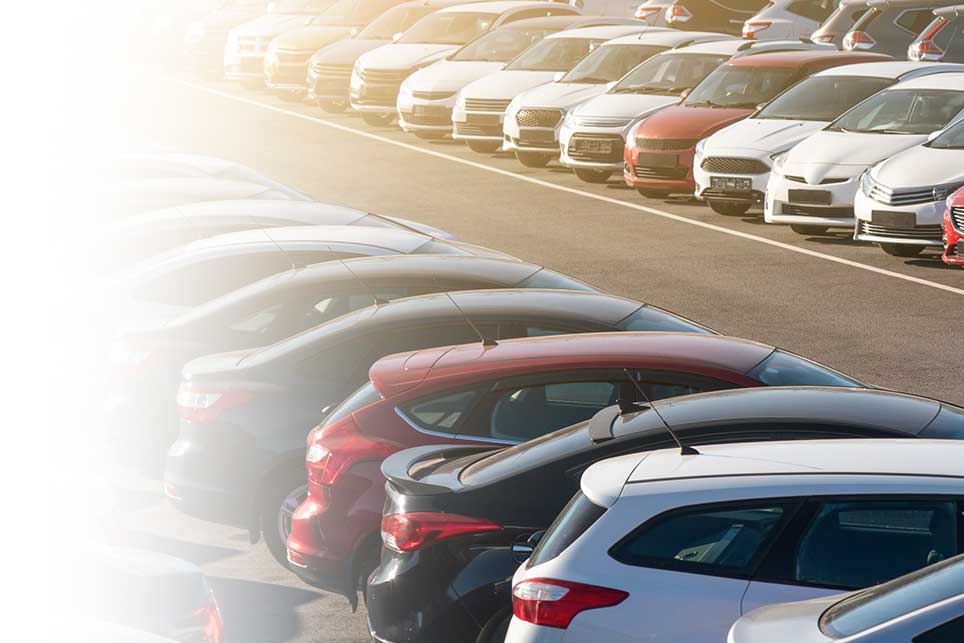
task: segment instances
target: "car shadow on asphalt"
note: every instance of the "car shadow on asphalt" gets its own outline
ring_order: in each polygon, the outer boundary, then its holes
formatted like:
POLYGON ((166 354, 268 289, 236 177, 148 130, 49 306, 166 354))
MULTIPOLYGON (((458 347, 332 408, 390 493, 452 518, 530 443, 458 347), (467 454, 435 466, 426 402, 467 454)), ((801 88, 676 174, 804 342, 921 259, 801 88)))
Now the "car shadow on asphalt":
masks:
POLYGON ((208 579, 217 598, 224 626, 224 639, 233 643, 283 643, 296 637, 302 628, 296 610, 299 606, 319 599, 323 596, 318 592, 268 583, 231 578, 209 576, 208 579))
POLYGON ((952 270, 956 267, 944 263, 939 254, 936 255, 924 256, 919 257, 905 261, 905 265, 929 269, 942 270, 952 270))
POLYGON ((169 555, 189 561, 199 566, 222 560, 243 554, 245 550, 206 544, 196 543, 137 530, 117 530, 107 535, 108 542, 112 545, 145 550, 169 555))
POLYGON ((829 232, 825 235, 813 236, 805 236, 801 235, 801 238, 814 243, 825 245, 865 246, 869 246, 873 244, 853 240, 850 230, 837 233, 829 232))

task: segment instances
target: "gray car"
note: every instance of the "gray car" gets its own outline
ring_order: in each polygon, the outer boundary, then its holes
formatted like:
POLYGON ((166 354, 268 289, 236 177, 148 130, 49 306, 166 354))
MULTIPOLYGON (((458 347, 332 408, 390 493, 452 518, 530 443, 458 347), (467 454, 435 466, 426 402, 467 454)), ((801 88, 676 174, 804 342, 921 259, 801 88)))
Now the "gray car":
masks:
POLYGON ((844 38, 842 45, 844 49, 855 51, 870 51, 890 55, 899 60, 906 59, 909 46, 916 38, 932 21, 934 10, 941 7, 951 6, 961 0, 869 0, 868 4, 869 10, 861 16, 844 38))
POLYGON ((886 583, 846 595, 822 598, 810 601, 772 605, 750 612, 735 623, 729 634, 729 643, 774 643, 783 641, 797 643, 920 643, 958 643, 964 640, 964 554, 939 562, 886 583))
POLYGON ((946 62, 953 62, 964 63, 964 3, 952 6, 944 7, 934 10, 934 19, 918 36, 908 49, 908 58, 915 61, 946 62))
POLYGON ((854 25, 868 10, 867 0, 842 0, 834 11, 811 36, 811 41, 823 44, 832 44, 837 47, 841 47, 844 38, 854 25))

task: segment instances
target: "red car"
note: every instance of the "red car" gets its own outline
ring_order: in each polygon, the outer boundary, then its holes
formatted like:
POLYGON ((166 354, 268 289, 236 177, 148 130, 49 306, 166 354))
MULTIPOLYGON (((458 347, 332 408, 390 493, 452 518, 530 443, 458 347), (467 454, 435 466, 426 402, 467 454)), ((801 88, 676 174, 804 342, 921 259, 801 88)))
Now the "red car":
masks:
POLYGON ((481 446, 494 447, 523 442, 588 419, 619 400, 646 401, 704 391, 768 385, 801 384, 857 386, 861 383, 817 364, 763 344, 721 336, 680 333, 619 333, 550 336, 503 341, 494 346, 474 344, 429 349, 383 357, 371 367, 369 383, 340 405, 309 435, 307 461, 309 496, 294 512, 287 544, 289 567, 308 584, 344 594, 355 605, 357 592, 377 564, 381 545, 379 528, 385 496, 380 464, 389 455, 404 448, 444 444, 464 444, 471 455, 481 446), (647 395, 640 395, 626 373, 631 372, 647 395))
POLYGON ((694 193, 695 187, 692 169, 696 143, 728 125, 750 116, 759 106, 807 76, 830 67, 872 61, 891 60, 888 56, 857 52, 842 52, 826 49, 761 54, 733 59, 712 72, 689 93, 679 105, 666 108, 643 120, 628 137, 624 153, 624 179, 627 185, 635 188, 644 197, 659 198, 674 193, 694 193))
POLYGON ((945 213, 943 224, 944 250, 942 258, 946 264, 964 266, 964 188, 960 188, 947 200, 948 207, 945 213))

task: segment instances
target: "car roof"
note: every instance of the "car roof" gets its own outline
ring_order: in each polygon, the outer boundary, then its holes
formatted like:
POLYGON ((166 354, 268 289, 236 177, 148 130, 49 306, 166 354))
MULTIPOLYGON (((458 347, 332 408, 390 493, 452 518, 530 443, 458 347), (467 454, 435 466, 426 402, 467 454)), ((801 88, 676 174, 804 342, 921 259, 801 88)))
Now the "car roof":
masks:
POLYGON ((765 53, 735 58, 725 63, 727 65, 765 67, 804 67, 812 65, 818 65, 829 61, 840 60, 842 64, 846 64, 848 60, 855 63, 865 60, 869 61, 876 60, 882 61, 892 59, 888 56, 863 52, 849 52, 826 49, 816 49, 814 50, 807 50, 765 53))
POLYGON ((278 243, 287 242, 327 242, 356 243, 384 248, 398 253, 410 253, 430 240, 429 236, 401 229, 330 225, 328 226, 291 226, 257 229, 223 234, 200 240, 181 246, 180 252, 189 253, 209 248, 270 242, 278 243))
POLYGON ((896 85, 886 88, 885 91, 890 91, 896 89, 941 89, 961 91, 964 90, 964 72, 952 72, 950 73, 933 74, 921 77, 906 80, 896 85))
POLYGON ((898 79, 905 74, 926 70, 935 70, 931 73, 936 73, 941 67, 946 67, 948 71, 939 73, 948 73, 954 70, 964 70, 961 65, 949 63, 917 62, 911 61, 880 61, 838 66, 818 72, 815 76, 839 75, 890 78, 898 79))
POLYGON ((517 9, 527 8, 531 7, 538 8, 546 5, 545 1, 513 0, 497 0, 486 2, 475 2, 446 7, 439 12, 461 12, 484 13, 499 14, 517 9))
POLYGON ((733 37, 728 39, 697 43, 680 48, 676 51, 683 53, 706 54, 718 54, 735 55, 740 49, 746 45, 748 41, 733 37))
MULTIPOLYGON (((646 26, 642 23, 640 26, 628 25, 609 25, 586 27, 575 29, 571 29, 560 31, 549 35, 545 38, 581 38, 604 39, 609 40, 618 37, 634 33, 645 32, 646 26)), ((659 32, 658 29, 653 32, 659 32)))
POLYGON ((707 32, 690 32, 674 30, 645 32, 614 38, 602 44, 603 46, 628 44, 651 45, 660 45, 668 47, 674 47, 703 38, 717 38, 721 40, 727 40, 732 38, 723 34, 707 32))
POLYGON ((947 0, 867 0, 866 4, 871 7, 887 10, 911 8, 922 8, 942 6, 946 5, 947 0))
POLYGON ((657 370, 720 372, 732 375, 743 375, 767 357, 775 349, 771 346, 731 337, 690 333, 631 332, 611 332, 524 338, 500 341, 497 346, 483 347, 478 343, 426 349, 387 356, 376 362, 370 370, 370 380, 385 398, 422 383, 458 381, 462 383, 528 374, 538 370, 578 369, 593 366, 603 368, 637 364, 657 370))
POLYGON ((550 29, 554 28, 563 29, 569 28, 573 25, 578 25, 583 22, 587 22, 593 19, 606 18, 602 16, 596 17, 577 14, 570 15, 545 16, 514 21, 504 25, 498 28, 507 30, 516 29, 520 29, 543 28, 550 29))

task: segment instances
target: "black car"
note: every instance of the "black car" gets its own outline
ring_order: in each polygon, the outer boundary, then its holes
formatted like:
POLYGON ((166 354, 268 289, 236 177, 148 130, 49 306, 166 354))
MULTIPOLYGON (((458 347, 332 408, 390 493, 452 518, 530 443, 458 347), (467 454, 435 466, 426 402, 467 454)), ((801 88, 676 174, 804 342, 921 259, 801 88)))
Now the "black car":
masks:
POLYGON ((595 289, 582 282, 539 266, 509 259, 440 255, 398 255, 330 261, 278 273, 196 307, 166 323, 124 334, 110 350, 113 359, 110 403, 104 420, 119 460, 158 473, 167 449, 176 437, 178 420, 174 403, 184 364, 200 356, 271 344, 373 303, 448 290, 515 288, 552 288, 590 291, 595 289))
POLYGON ((294 501, 306 495, 305 453, 307 435, 332 405, 337 404, 367 381, 369 368, 377 359, 392 353, 473 342, 484 336, 482 347, 494 340, 538 335, 629 330, 712 332, 702 326, 637 301, 594 292, 532 289, 506 289, 434 294, 404 299, 356 311, 266 348, 211 355, 192 361, 185 368, 177 398, 181 432, 168 453, 164 490, 180 510, 207 520, 247 527, 253 535, 263 533, 268 547, 279 562, 286 563, 286 540, 291 522, 280 509, 290 495, 294 501))
POLYGON ((375 639, 396 643, 458 641, 500 642, 511 615, 510 580, 541 534, 579 488, 580 475, 593 463, 619 454, 670 447, 675 444, 665 425, 670 425, 686 445, 787 439, 920 437, 964 439, 964 409, 924 398, 869 389, 792 387, 743 389, 698 394, 659 401, 650 406, 603 409, 593 419, 516 446, 494 451, 478 447, 422 447, 399 452, 383 462, 382 471, 388 480, 381 563, 369 578, 367 591, 369 627, 375 639), (406 534, 392 533, 401 525, 406 534), (404 540, 404 551, 393 545, 404 540))

